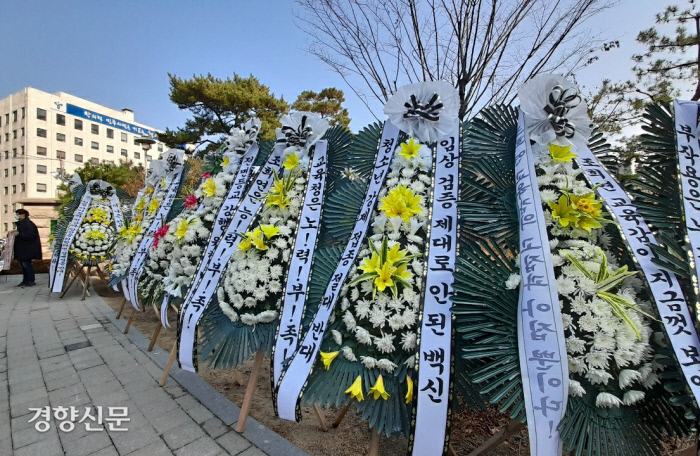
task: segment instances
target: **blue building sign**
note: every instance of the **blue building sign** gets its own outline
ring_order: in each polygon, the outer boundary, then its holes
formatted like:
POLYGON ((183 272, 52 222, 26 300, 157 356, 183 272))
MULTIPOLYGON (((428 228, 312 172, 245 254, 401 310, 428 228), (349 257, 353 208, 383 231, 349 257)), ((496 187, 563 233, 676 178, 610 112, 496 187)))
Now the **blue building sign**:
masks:
POLYGON ((157 141, 157 132, 126 122, 101 114, 70 104, 66 104, 66 113, 78 117, 89 120, 93 122, 99 123, 142 136, 148 136, 157 141))

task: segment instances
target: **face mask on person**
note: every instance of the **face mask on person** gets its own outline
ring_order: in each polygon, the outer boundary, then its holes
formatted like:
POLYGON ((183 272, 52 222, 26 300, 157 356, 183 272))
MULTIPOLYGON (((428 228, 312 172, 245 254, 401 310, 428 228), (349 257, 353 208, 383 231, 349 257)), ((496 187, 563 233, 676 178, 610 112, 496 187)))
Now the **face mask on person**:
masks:
POLYGON ((14 217, 15 221, 19 221, 19 215, 17 214, 16 213, 14 217))

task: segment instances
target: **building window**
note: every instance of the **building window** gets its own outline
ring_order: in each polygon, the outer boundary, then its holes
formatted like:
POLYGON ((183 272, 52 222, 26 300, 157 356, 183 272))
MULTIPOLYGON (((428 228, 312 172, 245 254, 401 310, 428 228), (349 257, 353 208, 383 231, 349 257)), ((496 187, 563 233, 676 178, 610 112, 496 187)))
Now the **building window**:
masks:
POLYGON ((22 107, 21 110, 21 118, 24 119, 25 117, 25 107, 22 107))
POLYGON ((114 147, 110 145, 107 145, 106 147, 106 151, 109 153, 114 153, 114 147))
POLYGON ((16 122, 18 119, 17 110, 16 110, 12 112, 13 116, 13 122, 16 122))
POLYGON ((160 152, 163 152, 163 144, 158 144, 158 148, 156 149, 160 152))
POLYGON ((140 159, 140 153, 138 152, 134 152, 134 158, 136 159, 140 159))
POLYGON ((9 176, 9 169, 7 168, 5 169, 4 170, 4 176, 7 177, 9 176))
POLYGON ((4 205, 4 213, 8 213, 8 205, 6 205, 8 204, 4 205))
POLYGON ((5 159, 9 159, 9 150, 6 150, 5 153, 5 159))
POLYGON ((146 154, 146 161, 150 162, 151 160, 152 162, 152 157, 150 155, 146 154))
POLYGON ((13 139, 17 139, 18 135, 17 137, 17 130, 13 130, 13 139))
POLYGON ((97 158, 91 158, 91 163, 95 165, 99 164, 99 159, 97 158))
POLYGON ((17 185, 12 185, 12 193, 15 194, 17 193, 16 186, 17 185))
POLYGON ((107 128, 106 131, 107 138, 113 139, 114 137, 114 130, 109 128, 107 128))
POLYGON ((9 124, 9 113, 6 113, 5 116, 5 123, 8 124, 9 124))
POLYGON ((76 137, 74 139, 74 144, 78 146, 82 146, 83 145, 83 141, 82 138, 76 137))
POLYGON ((94 141, 92 141, 91 144, 91 149, 95 150, 99 150, 99 143, 94 141))
POLYGON ((82 120, 78 119, 75 119, 74 122, 74 128, 77 130, 82 130, 83 128, 83 124, 82 120))
POLYGON ((83 161, 83 155, 79 154, 75 154, 75 161, 79 163, 82 163, 83 161))
POLYGON ((22 137, 25 136, 25 129, 23 126, 21 129, 21 135, 22 137))
POLYGON ((38 128, 37 129, 37 136, 40 137, 46 138, 47 137, 47 133, 46 129, 38 128))
POLYGON ((14 148, 12 149, 13 153, 13 157, 17 157, 17 148, 14 148))
POLYGON ((37 192, 47 192, 47 185, 43 183, 37 183, 37 192))
POLYGON ((44 165, 37 165, 37 173, 44 174, 48 173, 47 172, 47 167, 44 165))
POLYGON ((40 120, 46 120, 47 118, 47 112, 45 109, 37 108, 37 119, 40 120))
POLYGON ((66 120, 65 115, 57 113, 56 116, 56 121, 57 125, 60 125, 65 126, 66 124, 66 120))
POLYGON ((128 155, 127 149, 121 149, 121 155, 127 157, 128 155))
POLYGON ((20 173, 23 174, 24 172, 24 164, 20 165, 20 173))
POLYGON ((47 150, 46 148, 41 146, 37 146, 37 155, 42 156, 47 156, 47 150))
POLYGON ((20 192, 22 193, 26 191, 26 188, 25 183, 21 183, 20 186, 20 192))
POLYGON ((21 146, 21 155, 24 156, 25 154, 25 146, 21 146))
POLYGON ((65 142, 66 141, 66 137, 65 134, 61 133, 57 133, 56 136, 57 141, 61 142, 65 142))
POLYGON ((6 223, 4 223, 4 230, 7 231, 8 231, 8 224, 6 223))
POLYGON ((99 126, 96 124, 91 124, 91 133, 95 134, 99 134, 99 126))
POLYGON ((18 167, 14 166, 12 168, 12 175, 16 175, 17 173, 17 168, 18 167))
POLYGON ((66 158, 66 154, 65 151, 60 151, 60 150, 56 152, 58 160, 59 159, 64 159, 66 158))
POLYGON ((4 194, 7 195, 8 195, 8 187, 6 187, 8 186, 4 187, 4 194))
POLYGON ((7 133, 5 133, 5 140, 6 142, 9 141, 9 132, 7 133))
POLYGON ((121 141, 123 142, 127 142, 127 133, 122 132, 121 135, 121 141))

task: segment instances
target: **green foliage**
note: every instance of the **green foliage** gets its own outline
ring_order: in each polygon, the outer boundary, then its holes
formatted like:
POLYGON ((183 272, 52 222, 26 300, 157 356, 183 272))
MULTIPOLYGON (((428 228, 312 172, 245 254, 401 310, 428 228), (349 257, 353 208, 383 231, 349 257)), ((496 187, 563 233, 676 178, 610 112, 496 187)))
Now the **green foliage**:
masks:
MULTIPOLYGON (((116 188, 120 188, 134 198, 140 188, 144 187, 145 170, 142 164, 134 165, 133 161, 126 161, 120 160, 119 164, 105 163, 94 164, 90 162, 74 171, 80 176, 83 183, 87 183, 91 180, 98 179, 103 180, 111 184, 116 188)), ((74 196, 70 191, 67 184, 63 183, 59 186, 59 205, 56 209, 62 215, 67 204, 74 200, 74 196)))
POLYGON ((301 93, 291 107, 293 110, 302 111, 312 111, 320 114, 322 118, 328 118, 330 125, 334 125, 339 124, 347 127, 350 122, 347 109, 343 108, 342 104, 345 100, 343 91, 335 88, 326 88, 317 93, 308 90, 301 93))
POLYGON ((169 73, 170 87, 170 98, 181 110, 189 110, 192 114, 192 118, 187 120, 184 127, 174 130, 166 129, 166 132, 159 135, 160 140, 171 146, 184 143, 207 144, 206 150, 215 150, 233 126, 238 126, 254 116, 262 120, 261 139, 274 139, 274 129, 279 125, 278 118, 290 108, 282 97, 278 98, 252 74, 247 79, 234 73, 233 78, 219 79, 210 74, 194 76, 190 79, 183 79, 169 73), (209 138, 219 136, 218 142, 209 138))

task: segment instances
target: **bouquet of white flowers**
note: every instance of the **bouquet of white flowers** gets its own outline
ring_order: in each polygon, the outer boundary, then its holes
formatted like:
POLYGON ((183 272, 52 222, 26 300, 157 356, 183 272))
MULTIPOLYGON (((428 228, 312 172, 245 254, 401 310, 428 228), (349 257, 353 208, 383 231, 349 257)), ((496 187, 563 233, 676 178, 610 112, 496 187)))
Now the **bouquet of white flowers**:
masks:
POLYGON ((82 264, 87 265, 96 265, 101 262, 109 260, 112 256, 112 247, 116 240, 116 230, 113 221, 112 211, 109 202, 103 198, 99 200, 93 200, 89 209, 81 224, 70 248, 70 254, 82 264))

